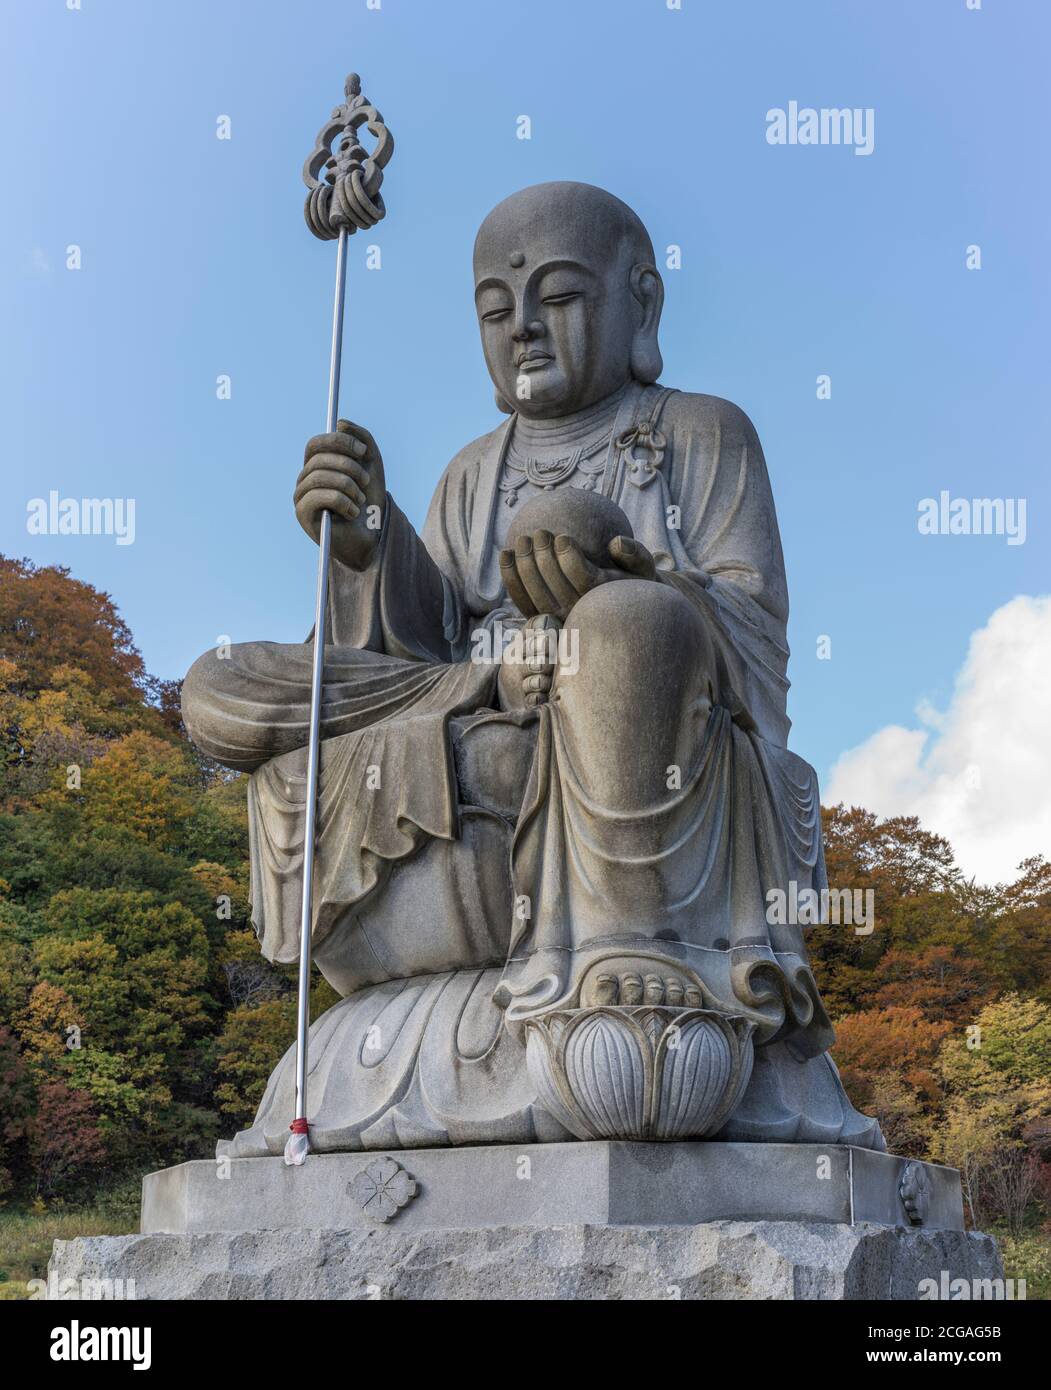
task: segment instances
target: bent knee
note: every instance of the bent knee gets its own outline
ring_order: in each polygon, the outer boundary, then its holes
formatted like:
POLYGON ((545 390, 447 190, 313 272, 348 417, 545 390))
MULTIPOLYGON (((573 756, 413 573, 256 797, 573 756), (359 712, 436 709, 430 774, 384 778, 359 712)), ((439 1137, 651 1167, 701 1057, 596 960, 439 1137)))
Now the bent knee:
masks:
POLYGON ((183 699, 194 699, 211 692, 234 693, 243 696, 256 686, 262 688, 276 679, 299 674, 304 661, 302 651, 307 651, 306 668, 309 680, 309 648, 294 644, 263 642, 224 643, 203 653, 192 665, 183 682, 183 699))
POLYGON ((183 680, 181 690, 181 705, 183 721, 189 728, 202 701, 216 688, 219 673, 217 669, 219 665, 217 652, 210 649, 195 660, 183 680))
POLYGON ((702 614, 684 595, 670 585, 643 579, 626 579, 606 583, 586 593, 571 610, 565 626, 576 631, 580 666, 594 678, 624 681, 629 669, 659 679, 674 675, 691 686, 704 685, 714 689, 716 674, 716 651, 702 614))
POLYGON ((192 665, 183 680, 180 697, 182 718, 192 740, 203 749, 215 722, 217 700, 224 691, 228 663, 221 661, 217 650, 211 649, 201 655, 192 665))
POLYGON ((215 694, 229 690, 236 679, 235 672, 240 663, 234 659, 241 649, 237 645, 207 650, 192 664, 183 681, 181 695, 183 718, 188 722, 197 708, 203 703, 207 704, 215 694))
POLYGON ((267 721, 268 708, 252 674, 252 654, 261 644, 245 643, 209 649, 194 662, 183 681, 181 692, 181 710, 183 721, 191 738, 201 751, 230 767, 249 771, 273 753, 267 721))
POLYGON ((693 605, 675 588, 656 581, 632 578, 605 583, 589 591, 572 607, 566 626, 580 628, 582 642, 586 635, 602 639, 630 635, 633 641, 652 641, 659 644, 670 639, 680 643, 703 630, 703 624, 693 605))

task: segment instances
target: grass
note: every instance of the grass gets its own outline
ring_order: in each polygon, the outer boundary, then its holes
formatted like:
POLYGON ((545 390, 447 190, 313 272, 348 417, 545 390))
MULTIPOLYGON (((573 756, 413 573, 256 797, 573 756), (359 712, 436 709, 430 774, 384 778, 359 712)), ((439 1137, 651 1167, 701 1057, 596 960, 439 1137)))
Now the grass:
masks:
POLYGON ((53 1241, 87 1235, 127 1234, 138 1229, 139 1181, 99 1194, 92 1203, 76 1207, 57 1205, 41 1210, 34 1208, 0 1208, 0 1302, 30 1299, 29 1280, 45 1279, 53 1241))
POLYGON ((1007 1232, 994 1228, 992 1233, 996 1236, 1000 1244, 1006 1278, 1015 1280, 1026 1279, 1026 1297, 1028 1301, 1051 1299, 1051 1235, 1044 1231, 1029 1231, 1013 1236, 1007 1232))

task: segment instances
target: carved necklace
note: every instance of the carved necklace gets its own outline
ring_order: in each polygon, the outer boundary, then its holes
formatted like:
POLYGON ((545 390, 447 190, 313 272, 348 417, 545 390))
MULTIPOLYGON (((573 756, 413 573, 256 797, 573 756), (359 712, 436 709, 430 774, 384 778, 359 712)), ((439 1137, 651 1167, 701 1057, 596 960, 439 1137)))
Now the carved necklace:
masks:
POLYGON ((567 454, 545 461, 530 455, 519 455, 512 444, 505 459, 504 475, 499 482, 499 489, 505 493, 504 502, 509 508, 516 505, 520 488, 527 482, 540 489, 550 490, 569 479, 578 470, 585 475, 581 488, 593 491, 605 466, 605 456, 612 434, 612 427, 592 443, 577 447, 567 454))

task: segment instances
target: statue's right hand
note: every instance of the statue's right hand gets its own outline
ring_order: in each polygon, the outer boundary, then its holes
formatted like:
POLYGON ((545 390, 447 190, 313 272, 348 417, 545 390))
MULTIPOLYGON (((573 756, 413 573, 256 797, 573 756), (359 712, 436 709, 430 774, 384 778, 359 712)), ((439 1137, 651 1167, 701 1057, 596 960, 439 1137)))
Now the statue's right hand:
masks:
POLYGON ((336 432, 314 436, 306 444, 304 465, 297 480, 294 496, 296 514, 301 526, 316 543, 319 539, 322 512, 332 512, 332 553, 338 560, 356 570, 365 569, 373 558, 379 539, 386 499, 385 478, 381 454, 371 434, 362 427, 345 420, 339 420, 336 432))

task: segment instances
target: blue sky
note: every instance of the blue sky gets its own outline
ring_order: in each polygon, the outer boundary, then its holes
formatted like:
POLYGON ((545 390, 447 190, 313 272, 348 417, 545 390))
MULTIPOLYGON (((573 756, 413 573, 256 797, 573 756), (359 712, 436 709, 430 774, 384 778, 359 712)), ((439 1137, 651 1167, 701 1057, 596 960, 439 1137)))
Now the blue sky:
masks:
POLYGON ((917 701, 947 706, 971 636, 1014 596, 1047 593, 1049 243, 1046 94, 1051 6, 1022 0, 868 0, 653 0, 383 0, 377 11, 361 0, 80 0, 4 0, 0 90, 7 201, 0 231, 2 441, 0 551, 69 567, 115 597, 154 673, 176 677, 215 638, 297 640, 310 628, 315 551, 292 517, 291 494, 305 439, 323 426, 333 250, 310 237, 302 220, 301 165, 353 67, 398 141, 384 187, 389 216, 371 239, 382 247, 382 271, 365 270, 365 237, 352 241, 342 410, 370 428, 382 446, 390 489, 417 523, 448 458, 496 421, 473 314, 469 257, 476 225, 494 202, 529 182, 565 177, 604 185, 638 210, 658 247, 682 246, 682 270, 666 272, 665 382, 732 398, 751 415, 763 440, 779 512, 791 593, 793 747, 821 771, 886 725, 914 726, 917 701), (136 498, 136 539, 28 536, 26 502, 55 488, 63 495, 136 498), (918 535, 917 502, 940 493, 1027 499, 1028 539, 918 535), (789 103, 875 109, 875 150, 767 144, 767 110, 789 103), (65 269, 67 245, 82 247, 82 269, 65 269), (982 270, 965 269, 968 245, 981 245, 982 270), (231 376, 231 400, 216 399, 216 376, 231 376), (831 375, 831 400, 817 400, 818 374, 831 375), (519 115, 531 116, 532 140, 515 138, 519 115), (832 637, 832 660, 816 659, 819 635, 832 637), (232 139, 216 139, 218 116, 230 116, 232 139))

